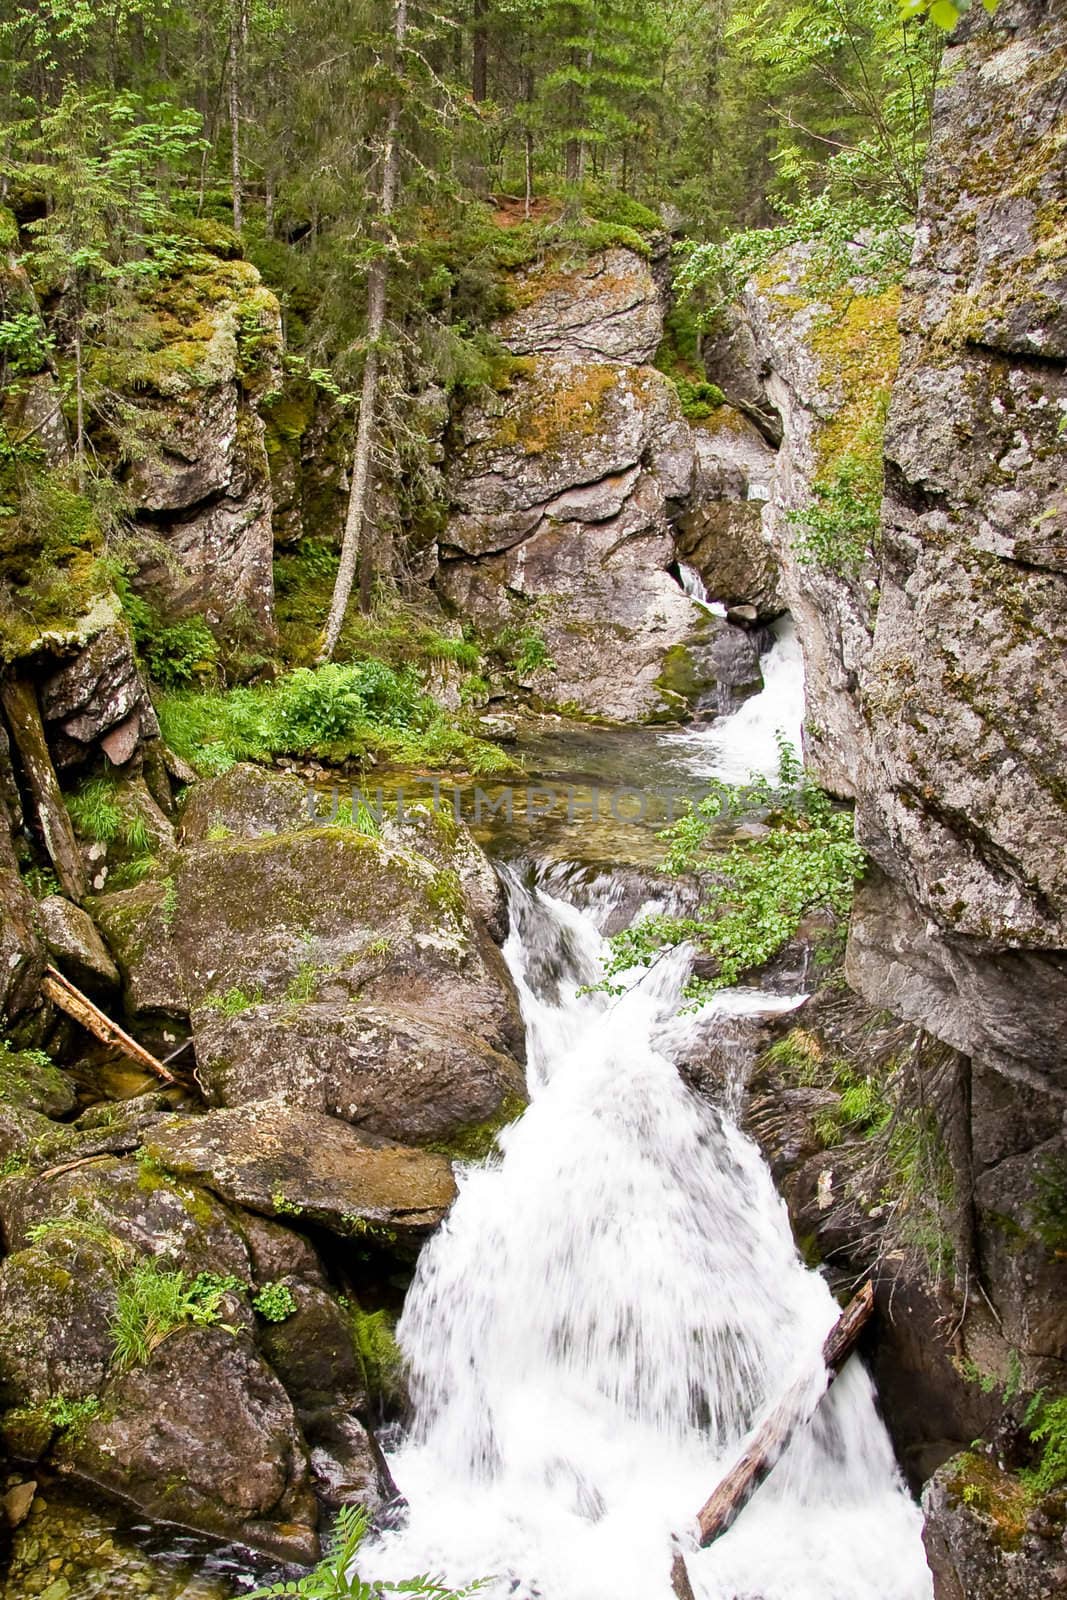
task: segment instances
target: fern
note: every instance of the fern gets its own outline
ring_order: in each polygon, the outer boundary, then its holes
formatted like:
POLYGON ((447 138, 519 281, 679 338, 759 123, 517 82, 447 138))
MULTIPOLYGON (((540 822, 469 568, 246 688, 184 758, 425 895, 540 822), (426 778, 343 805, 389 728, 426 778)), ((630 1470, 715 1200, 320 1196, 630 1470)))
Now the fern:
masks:
POLYGON ((356 1559, 370 1526, 368 1514, 362 1506, 347 1506, 339 1512, 328 1553, 313 1570, 300 1579, 284 1581, 255 1591, 248 1600, 272 1600, 281 1596, 302 1596, 309 1600, 380 1600, 381 1595, 391 1593, 420 1596, 427 1600, 462 1600, 484 1589, 491 1580, 481 1579, 461 1589, 452 1589, 438 1579, 425 1574, 396 1582, 380 1579, 368 1584, 355 1571, 356 1559))

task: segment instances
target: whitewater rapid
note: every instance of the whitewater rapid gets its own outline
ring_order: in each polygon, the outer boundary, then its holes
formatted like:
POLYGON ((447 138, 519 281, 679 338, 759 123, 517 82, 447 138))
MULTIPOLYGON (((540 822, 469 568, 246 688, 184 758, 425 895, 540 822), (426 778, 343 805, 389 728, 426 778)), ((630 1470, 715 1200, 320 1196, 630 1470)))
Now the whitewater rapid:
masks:
MULTIPOLYGON (((601 927, 617 892, 609 879, 559 893, 510 873, 511 929, 504 952, 519 992, 527 1029, 531 1105, 500 1138, 501 1155, 460 1173, 460 1193, 443 1227, 423 1252, 397 1333, 411 1369, 415 1421, 389 1462, 409 1509, 404 1525, 379 1537, 360 1566, 365 1577, 394 1579, 429 1570, 457 1584, 492 1576, 491 1600, 670 1600, 671 1538, 681 1536, 697 1600, 928 1600, 932 1589, 920 1539, 921 1517, 900 1480, 866 1373, 855 1359, 732 1529, 705 1552, 692 1549, 695 1514, 758 1421, 794 1379, 819 1384, 819 1346, 837 1311, 826 1285, 797 1256, 785 1211, 758 1151, 724 1112, 685 1087, 672 1058, 699 1019, 678 1015, 689 959, 683 950, 631 979, 622 998, 581 992, 600 975, 601 927)), ((793 1003, 734 990, 719 1003, 724 1014, 793 1003)))

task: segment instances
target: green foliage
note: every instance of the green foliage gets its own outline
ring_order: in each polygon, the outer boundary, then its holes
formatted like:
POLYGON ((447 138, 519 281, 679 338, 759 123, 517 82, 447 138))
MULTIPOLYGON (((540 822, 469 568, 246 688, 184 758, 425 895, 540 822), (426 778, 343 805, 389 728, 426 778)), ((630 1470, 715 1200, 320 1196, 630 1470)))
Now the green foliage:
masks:
POLYGON ((275 1191, 271 1197, 271 1205, 274 1212, 280 1216, 286 1216, 299 1217, 303 1215, 303 1207, 299 1204, 291 1201, 280 1191, 275 1191))
POLYGON ((1047 1249, 1055 1255, 1067 1255, 1067 1163, 1061 1158, 1048 1158, 1037 1167, 1034 1176, 1035 1199, 1032 1206, 1033 1222, 1035 1230, 1047 1249))
POLYGON ((38 311, 15 312, 0 320, 0 354, 9 377, 21 374, 39 372, 46 364, 52 342, 38 311))
POLYGON ((122 795, 115 781, 108 777, 88 778, 74 791, 64 797, 67 810, 77 832, 81 837, 104 843, 120 843, 135 855, 143 855, 152 848, 153 838, 144 819, 122 795))
POLYGON ((403 1402, 404 1395, 404 1358, 395 1337, 394 1320, 385 1309, 367 1313, 357 1307, 349 1307, 353 1344, 360 1359, 370 1392, 381 1408, 388 1409, 403 1402))
POLYGON ((227 1019, 231 1018, 259 1004, 263 997, 262 989, 257 989, 249 993, 236 986, 223 993, 213 993, 205 996, 201 1003, 205 1009, 217 1012, 227 1019))
POLYGON ((41 1407, 46 1418, 58 1431, 72 1435, 78 1435, 100 1412, 101 1402, 98 1396, 89 1396, 79 1399, 73 1399, 63 1395, 52 1395, 41 1407))
POLYGON ((274 1323, 281 1323, 297 1312, 297 1302, 290 1288, 282 1282, 272 1282, 267 1284, 253 1297, 252 1304, 255 1310, 264 1320, 274 1323))
POLYGON ((539 670, 555 670, 555 664, 550 655, 547 642, 534 620, 519 624, 508 624, 494 635, 490 648, 499 657, 521 678, 539 670))
POLYGON ((400 1593, 423 1597, 427 1600, 461 1600, 485 1588, 488 1580, 481 1580, 460 1590, 455 1590, 424 1574, 401 1582, 377 1580, 372 1584, 362 1581, 355 1569, 355 1563, 370 1526, 369 1514, 362 1506, 345 1506, 339 1512, 327 1555, 310 1573, 299 1579, 285 1581, 254 1591, 249 1600, 271 1600, 285 1596, 301 1596, 308 1600, 379 1600, 382 1594, 400 1593))
POLYGON ((120 1280, 116 1310, 110 1329, 114 1348, 113 1363, 120 1371, 145 1363, 163 1340, 183 1325, 222 1326, 220 1308, 226 1293, 243 1288, 238 1279, 203 1272, 190 1281, 182 1270, 166 1270, 154 1258, 137 1264, 120 1280))
MULTIPOLYGON (((947 32, 952 30, 963 16, 971 10, 972 0, 897 0, 902 18, 906 20, 926 16, 940 29, 947 32)), ((997 11, 1000 0, 980 0, 984 8, 991 15, 997 11)))
POLYGON ((778 784, 756 775, 746 787, 714 782, 703 800, 662 834, 668 844, 666 867, 675 874, 696 870, 713 873, 712 885, 698 911, 691 915, 660 914, 645 918, 612 938, 607 978, 636 966, 649 966, 665 949, 690 941, 716 961, 718 970, 713 979, 692 978, 687 987, 688 998, 699 1001, 715 990, 737 984, 748 973, 769 961, 794 937, 805 915, 820 910, 842 920, 848 915, 855 883, 865 870, 865 856, 854 840, 851 814, 839 808, 801 772, 795 752, 783 742, 778 784), (747 814, 763 816, 771 830, 764 836, 715 852, 708 848, 726 816, 747 814))
POLYGON ((1039 1465, 1022 1475, 1028 1487, 1036 1496, 1055 1492, 1067 1483, 1067 1395, 1049 1401, 1042 1390, 1035 1396, 1026 1413, 1025 1421, 1032 1440, 1042 1447, 1039 1465))
POLYGON ((444 765, 461 762, 477 773, 505 770, 509 763, 499 748, 463 731, 421 688, 412 668, 395 669, 380 660, 370 659, 347 664, 329 663, 315 669, 301 668, 265 686, 204 693, 181 689, 160 695, 157 704, 163 736, 170 747, 206 775, 224 772, 238 760, 266 761, 277 754, 313 756, 335 761, 364 756, 385 756, 411 764, 444 765))
POLYGON ((883 487, 881 453, 859 454, 849 453, 839 458, 831 479, 816 479, 812 487, 812 500, 804 510, 787 512, 787 520, 798 530, 792 544, 800 565, 816 566, 842 575, 855 572, 865 559, 878 534, 883 487))

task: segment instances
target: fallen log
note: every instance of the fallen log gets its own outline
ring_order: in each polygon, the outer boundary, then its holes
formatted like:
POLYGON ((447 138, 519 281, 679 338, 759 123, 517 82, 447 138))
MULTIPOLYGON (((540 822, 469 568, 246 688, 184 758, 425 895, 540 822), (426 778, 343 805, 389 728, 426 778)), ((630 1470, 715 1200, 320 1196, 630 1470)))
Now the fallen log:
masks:
POLYGON ((43 727, 35 687, 27 679, 11 678, 0 683, 0 697, 44 841, 63 892, 75 902, 81 902, 87 891, 86 871, 52 761, 43 727))
POLYGON ((141 1046, 117 1024, 112 1021, 90 1000, 54 967, 48 966, 41 984, 42 991, 48 999, 104 1043, 114 1046, 166 1083, 174 1085, 177 1081, 164 1064, 141 1046))
POLYGON ((719 1484, 698 1515, 700 1547, 708 1546, 728 1529, 780 1458, 793 1435, 815 1412, 822 1398, 846 1362, 874 1309, 874 1287, 869 1280, 847 1305, 824 1342, 822 1356, 826 1371, 826 1385, 818 1395, 812 1396, 810 1383, 803 1381, 793 1386, 762 1425, 735 1465, 719 1484))

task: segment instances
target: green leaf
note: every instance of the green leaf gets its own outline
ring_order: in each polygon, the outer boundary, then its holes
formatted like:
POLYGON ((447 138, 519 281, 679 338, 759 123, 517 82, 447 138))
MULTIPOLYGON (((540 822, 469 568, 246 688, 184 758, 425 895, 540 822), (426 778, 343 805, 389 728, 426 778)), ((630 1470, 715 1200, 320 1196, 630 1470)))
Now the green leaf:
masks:
POLYGON ((956 25, 960 18, 960 10, 953 0, 933 0, 929 13, 931 19, 935 25, 946 31, 951 31, 956 25))

